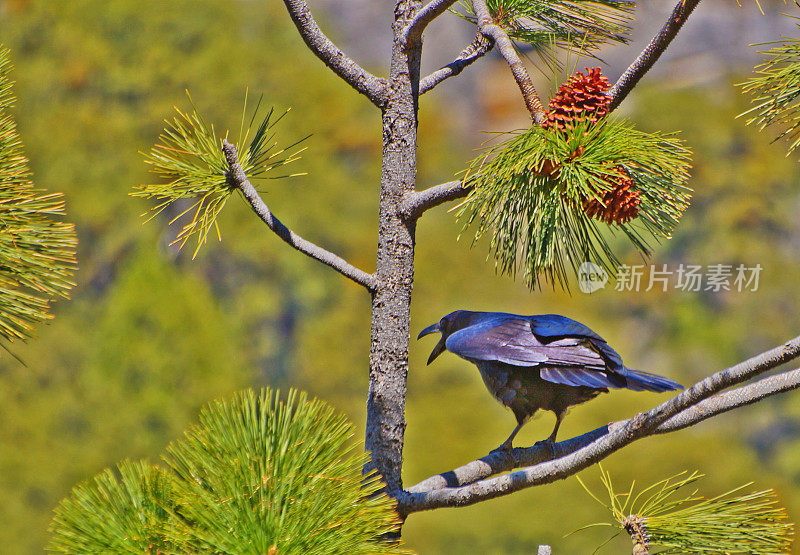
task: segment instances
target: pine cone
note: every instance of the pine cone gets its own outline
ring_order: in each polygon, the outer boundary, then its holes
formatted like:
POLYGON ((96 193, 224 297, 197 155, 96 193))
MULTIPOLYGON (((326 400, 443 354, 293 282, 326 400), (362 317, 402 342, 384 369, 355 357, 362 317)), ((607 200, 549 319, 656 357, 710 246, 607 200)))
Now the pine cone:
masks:
POLYGON ((640 196, 640 191, 634 188, 633 180, 623 169, 619 168, 619 174, 617 178, 613 178, 616 186, 602 194, 602 198, 591 198, 583 200, 582 204, 584 212, 589 216, 609 224, 625 224, 638 216, 641 201, 640 196))
POLYGON ((602 75, 600 68, 588 69, 586 75, 578 72, 559 88, 558 92, 551 100, 543 127, 564 130, 573 128, 575 124, 587 120, 596 122, 607 114, 610 99, 605 93, 611 87, 608 79, 602 75))

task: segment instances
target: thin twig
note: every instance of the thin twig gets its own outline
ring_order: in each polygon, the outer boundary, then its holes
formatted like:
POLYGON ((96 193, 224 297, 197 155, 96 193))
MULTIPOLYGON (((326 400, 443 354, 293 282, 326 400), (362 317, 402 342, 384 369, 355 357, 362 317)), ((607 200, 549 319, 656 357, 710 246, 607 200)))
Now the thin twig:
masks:
POLYGON ((394 492, 401 514, 437 508, 467 505, 514 492, 521 489, 565 478, 597 462, 634 441, 654 434, 671 432, 697 423, 711 416, 753 403, 770 395, 797 388, 800 383, 800 371, 794 371, 771 377, 720 395, 714 394, 800 356, 800 336, 787 343, 706 378, 679 395, 645 413, 641 413, 632 419, 604 426, 581 436, 549 446, 541 443, 527 449, 514 449, 512 453, 495 452, 453 471, 432 477, 403 492, 394 492), (523 464, 530 465, 508 475, 491 477, 498 473, 511 470, 523 464))
POLYGON ((379 107, 385 104, 387 97, 387 81, 368 72, 340 50, 321 30, 314 19, 305 0, 283 0, 292 20, 309 49, 335 73, 356 90, 367 97, 374 104, 379 107))
POLYGON ((524 65, 518 55, 511 40, 503 28, 496 24, 492 19, 485 0, 473 0, 473 9, 476 15, 478 28, 483 35, 494 40, 501 54, 507 62, 519 87, 528 110, 534 123, 540 124, 544 121, 545 115, 542 103, 537 93, 530 77, 524 65))
POLYGON ((372 291, 377 288, 377 280, 375 276, 357 268, 340 257, 301 237, 286 227, 277 217, 273 215, 256 190, 247 178, 239 162, 235 147, 226 140, 223 140, 223 149, 229 168, 229 177, 230 183, 241 191, 253 210, 268 227, 285 242, 302 253, 334 269, 346 277, 372 291))
POLYGON ((665 24, 636 59, 630 65, 608 93, 611 98, 610 111, 614 111, 658 59, 678 33, 694 9, 699 4, 700 0, 679 0, 665 24))
POLYGON ((405 220, 417 219, 426 211, 443 203, 465 197, 472 189, 471 185, 467 185, 460 181, 453 181, 445 183, 417 192, 412 192, 407 194, 400 208, 400 213, 405 220))
POLYGON ((422 34, 427 25, 450 8, 457 0, 431 0, 417 12, 411 22, 404 31, 404 43, 407 44, 412 40, 417 40, 422 34))
POLYGON ((454 61, 424 77, 420 82, 419 89, 419 94, 423 94, 429 91, 448 78, 453 77, 459 74, 467 67, 488 53, 494 46, 494 41, 479 33, 474 41, 465 48, 454 61))

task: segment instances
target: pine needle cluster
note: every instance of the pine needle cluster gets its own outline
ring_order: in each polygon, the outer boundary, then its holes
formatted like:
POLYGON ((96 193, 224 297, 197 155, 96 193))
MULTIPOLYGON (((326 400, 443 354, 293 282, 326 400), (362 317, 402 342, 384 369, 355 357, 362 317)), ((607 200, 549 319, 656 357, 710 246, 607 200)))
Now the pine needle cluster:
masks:
MULTIPOLYGON (((590 51, 607 42, 626 43, 636 3, 628 0, 596 0, 592 1, 572 0, 487 0, 487 6, 494 22, 503 28, 511 39, 527 44, 538 50, 552 45, 574 51, 590 51)), ((475 23, 476 19, 471 0, 461 0, 465 18, 475 23)))
POLYGON ((689 202, 690 190, 685 186, 690 165, 689 152, 675 136, 639 131, 626 121, 605 118, 596 123, 589 120, 579 121, 567 128, 533 126, 529 129, 501 135, 502 140, 473 160, 463 179, 474 188, 460 207, 459 219, 474 227, 476 239, 491 236, 491 248, 499 272, 511 275, 522 274, 529 287, 540 285, 540 278, 567 288, 571 269, 575 275, 583 262, 590 261, 612 271, 618 261, 608 242, 610 234, 621 231, 642 254, 650 254, 648 240, 668 238, 689 202), (617 199, 628 203, 635 194, 635 219, 628 219, 630 210, 623 215, 608 203, 617 199), (627 197, 618 199, 621 183, 627 197))
POLYGON ((755 68, 756 75, 742 84, 742 91, 752 96, 754 106, 739 117, 747 117, 746 123, 756 125, 761 131, 773 125, 781 130, 775 140, 785 138, 789 141, 788 152, 792 152, 800 146, 800 39, 785 38, 785 42, 764 43, 758 46, 775 45, 770 49, 761 53, 765 55, 764 62, 755 68))
MULTIPOLYGON (((159 183, 144 184, 135 188, 131 195, 156 200, 157 205, 148 212, 148 221, 181 199, 191 199, 189 207, 183 209, 169 223, 187 218, 174 243, 181 248, 193 237, 196 243, 193 258, 206 242, 212 229, 221 237, 217 219, 235 188, 228 178, 228 167, 222 148, 222 142, 227 136, 218 137, 214 127, 206 123, 192 102, 193 111, 189 113, 176 109, 178 115, 169 121, 159 140, 145 156, 145 163, 151 166, 150 171, 161 179, 159 183)), ((246 115, 248 102, 246 98, 238 140, 234 144, 239 154, 239 160, 245 173, 250 180, 273 179, 303 174, 276 174, 277 170, 299 159, 300 150, 293 150, 302 140, 280 149, 275 139, 274 127, 289 111, 277 116, 271 107, 260 119, 261 98, 257 104, 248 123, 246 115)))
POLYGON ((380 493, 381 484, 375 475, 364 478, 361 470, 369 457, 353 441, 353 425, 324 402, 310 399, 304 394, 292 390, 283 402, 277 392, 266 389, 258 393, 247 390, 230 401, 216 401, 203 410, 198 424, 168 447, 163 466, 125 462, 76 487, 56 510, 49 549, 54 552, 173 553, 231 553, 295 554, 408 553, 401 545, 384 543, 379 537, 395 530, 399 523, 392 500, 380 493))
POLYGON ((15 102, 10 74, 12 67, 7 49, 0 49, 0 337, 8 341, 31 337, 36 324, 53 317, 49 311, 50 302, 58 298, 67 298, 69 290, 75 285, 71 279, 76 267, 75 255, 77 240, 74 226, 59 220, 66 212, 62 193, 48 193, 34 187, 28 161, 23 152, 23 145, 10 109, 15 102))
POLYGON ((611 512, 614 522, 593 524, 589 526, 613 526, 628 533, 639 552, 648 553, 655 547, 658 553, 710 554, 715 553, 757 553, 767 555, 776 555, 790 553, 794 531, 785 509, 779 506, 774 490, 767 490, 743 493, 752 483, 745 484, 713 498, 704 498, 696 489, 685 495, 678 494, 703 476, 697 472, 684 472, 658 482, 637 492, 634 481, 626 492, 616 492, 610 474, 601 468, 601 481, 608 495, 608 503, 595 496, 579 478, 580 483, 593 498, 602 504, 611 512))

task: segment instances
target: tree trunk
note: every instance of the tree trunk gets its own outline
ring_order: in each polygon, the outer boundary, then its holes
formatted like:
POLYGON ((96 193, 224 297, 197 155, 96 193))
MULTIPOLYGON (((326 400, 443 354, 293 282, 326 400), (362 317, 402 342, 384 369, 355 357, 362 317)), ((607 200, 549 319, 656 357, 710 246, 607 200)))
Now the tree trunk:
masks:
POLYGON ((389 81, 390 95, 387 103, 383 108, 383 152, 380 196, 377 261, 376 272, 378 284, 372 298, 372 309, 369 390, 367 406, 366 449, 372 453, 371 467, 381 474, 389 492, 402 488, 402 454, 405 425, 405 404, 408 361, 410 307, 413 282, 415 230, 415 221, 405 222, 399 213, 404 194, 415 188, 417 136, 417 104, 421 47, 419 43, 404 49, 400 38, 402 30, 418 7, 418 0, 398 0, 395 7, 394 37, 389 81))

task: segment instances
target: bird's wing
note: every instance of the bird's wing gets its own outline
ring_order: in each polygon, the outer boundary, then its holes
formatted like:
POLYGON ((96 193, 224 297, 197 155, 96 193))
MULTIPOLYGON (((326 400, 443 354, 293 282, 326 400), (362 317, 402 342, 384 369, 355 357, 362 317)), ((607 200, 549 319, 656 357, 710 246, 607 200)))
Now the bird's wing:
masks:
POLYGON ((596 388, 621 388, 626 386, 626 379, 613 372, 600 371, 596 369, 569 367, 548 367, 541 368, 540 373, 541 378, 550 382, 573 386, 586 386, 596 388))
POLYGON ((547 343, 540 341, 532 331, 530 322, 527 318, 510 315, 500 315, 496 317, 468 327, 451 334, 446 341, 446 349, 466 359, 494 361, 520 366, 536 366, 543 364, 558 366, 570 366, 601 370, 605 368, 604 360, 587 340, 581 337, 567 337, 553 340, 547 343))
POLYGON ((451 334, 446 341, 447 350, 469 360, 493 361, 524 367, 539 367, 540 376, 547 381, 573 386, 585 386, 597 388, 619 388, 625 386, 625 378, 607 369, 606 361, 595 342, 605 345, 604 341, 587 327, 565 318, 577 326, 570 328, 576 336, 568 337, 563 327, 557 331, 554 325, 551 329, 551 341, 542 343, 532 329, 532 322, 527 318, 508 315, 498 315, 498 317, 468 327, 451 334), (589 333, 575 333, 585 330, 589 333))
POLYGON ((588 327, 581 323, 564 316, 553 314, 545 314, 527 317, 530 322, 531 331, 536 335, 543 338, 550 338, 554 339, 566 337, 583 337, 603 341, 605 340, 588 327))
POLYGON ((464 358, 473 360, 494 361, 506 363, 518 366, 535 366, 548 360, 547 354, 539 350, 544 345, 532 334, 528 319, 500 316, 462 329, 450 335, 446 341, 446 349, 464 358))
POLYGON ((571 337, 560 339, 547 343, 544 347, 548 356, 548 360, 540 370, 541 378, 550 382, 574 386, 585 386, 597 388, 618 388, 625 387, 626 383, 625 378, 607 368, 606 361, 598 351, 592 339, 571 337))
POLYGON ((588 340, 591 346, 603 359, 610 370, 619 371, 625 367, 619 354, 607 344, 605 340, 587 326, 564 316, 552 314, 529 316, 531 331, 547 345, 552 345, 554 340, 573 338, 582 338, 588 340))

